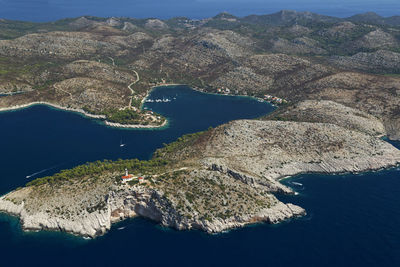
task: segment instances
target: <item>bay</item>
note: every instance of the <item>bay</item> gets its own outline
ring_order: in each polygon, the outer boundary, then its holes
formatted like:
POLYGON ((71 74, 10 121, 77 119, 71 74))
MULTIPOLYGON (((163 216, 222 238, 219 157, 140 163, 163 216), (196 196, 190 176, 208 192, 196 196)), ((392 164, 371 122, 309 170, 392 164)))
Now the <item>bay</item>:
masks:
MULTIPOLYGON (((212 266, 400 266, 400 171, 398 167, 388 170, 360 174, 332 175, 301 175, 282 181, 300 193, 295 196, 277 195, 283 201, 297 204, 307 209, 307 216, 275 225, 260 224, 216 235, 209 235, 199 231, 177 231, 161 227, 154 222, 141 218, 132 219, 114 225, 109 233, 94 240, 86 240, 63 233, 49 232, 26 233, 21 230, 17 219, 6 215, 0 215, 0 266, 212 266)), ((165 115, 170 121, 168 128, 155 130, 127 130, 111 128, 73 113, 61 111, 42 106, 37 106, 13 112, 0 113, 0 146, 2 150, 0 157, 0 192, 5 193, 27 182, 26 176, 42 170, 49 169, 39 175, 48 175, 62 169, 93 160, 137 157, 143 159, 148 159, 155 149, 183 134, 202 130, 238 118, 254 118, 272 111, 273 106, 245 97, 232 97, 204 94, 183 86, 155 89, 149 99, 172 99, 169 103, 159 102, 147 103, 146 107, 165 115), (121 140, 127 145, 123 149, 119 145, 121 140)), ((392 143, 399 148, 399 143, 392 143)))

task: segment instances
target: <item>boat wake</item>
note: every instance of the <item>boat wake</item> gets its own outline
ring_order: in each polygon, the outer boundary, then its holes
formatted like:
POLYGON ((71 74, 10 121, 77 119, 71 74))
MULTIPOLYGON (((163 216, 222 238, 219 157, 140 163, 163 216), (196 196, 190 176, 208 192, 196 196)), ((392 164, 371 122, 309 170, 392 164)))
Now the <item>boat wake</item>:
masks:
POLYGON ((53 166, 49 168, 44 169, 40 171, 34 173, 26 176, 26 179, 29 179, 36 176, 49 170, 53 169, 62 165, 63 164, 65 164, 63 163, 61 164, 60 164, 53 166))

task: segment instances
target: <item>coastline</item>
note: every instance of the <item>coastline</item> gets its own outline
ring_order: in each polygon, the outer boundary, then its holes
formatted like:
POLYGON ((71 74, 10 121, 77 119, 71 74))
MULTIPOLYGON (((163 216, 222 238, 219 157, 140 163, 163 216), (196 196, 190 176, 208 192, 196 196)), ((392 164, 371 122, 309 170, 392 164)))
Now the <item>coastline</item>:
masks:
POLYGON ((152 92, 154 90, 159 87, 163 87, 176 86, 187 86, 192 89, 194 90, 196 90, 188 85, 184 84, 176 84, 172 83, 170 84, 163 84, 152 86, 151 89, 147 92, 146 96, 142 99, 140 107, 141 111, 143 108, 143 106, 146 101, 152 92))
MULTIPOLYGON (((5 112, 11 111, 15 111, 21 109, 28 108, 37 105, 43 105, 65 111, 77 113, 84 116, 88 118, 97 119, 101 120, 102 124, 107 126, 116 128, 135 129, 159 129, 167 127, 170 124, 167 118, 161 125, 157 125, 125 124, 115 123, 107 121, 105 115, 98 115, 92 114, 87 112, 82 109, 76 108, 72 108, 64 107, 60 105, 44 101, 35 101, 26 104, 18 105, 13 106, 0 108, 0 113, 5 112)), ((192 87, 186 84, 172 83, 166 83, 153 86, 151 88, 147 93, 145 97, 141 100, 140 110, 143 110, 143 106, 153 90, 160 87, 181 86, 186 86, 190 88, 195 91, 206 94, 222 96, 227 96, 244 97, 258 100, 260 99, 254 96, 244 95, 222 94, 206 92, 196 87, 192 87)), ((277 107, 272 102, 264 101, 270 103, 272 106, 277 107)))
POLYGON ((49 216, 41 212, 33 214, 30 214, 25 208, 24 202, 17 204, 10 201, 6 198, 8 194, 0 197, 0 214, 13 217, 19 220, 19 227, 26 232, 34 232, 47 231, 62 232, 83 238, 94 239, 107 233, 113 225, 131 218, 138 217, 145 218, 160 224, 161 226, 171 228, 177 230, 198 230, 203 231, 209 234, 216 234, 225 233, 232 230, 260 223, 277 224, 288 220, 306 215, 306 211, 302 208, 294 204, 279 202, 272 206, 264 208, 253 214, 244 214, 238 217, 232 217, 225 219, 216 219, 212 221, 205 220, 201 218, 185 218, 179 215, 176 210, 168 205, 168 202, 163 201, 159 192, 153 190, 137 188, 133 187, 110 191, 110 198, 107 202, 105 210, 87 214, 83 217, 72 220, 49 216))
MULTIPOLYGON (((76 210, 87 211, 82 215, 77 215, 72 218, 60 216, 55 213, 51 215, 39 208, 36 212, 30 213, 30 209, 24 200, 14 203, 12 194, 19 190, 13 191, 6 195, 0 197, 0 211, 19 217, 23 229, 28 231, 53 230, 66 232, 74 235, 93 238, 104 234, 109 231, 114 222, 137 216, 148 218, 165 226, 180 230, 198 229, 211 234, 218 233, 260 222, 277 223, 306 214, 305 210, 298 206, 294 206, 290 203, 281 202, 276 205, 258 211, 254 213, 244 213, 239 216, 225 218, 215 217, 211 220, 204 219, 204 217, 184 216, 179 213, 175 201, 175 206, 164 198, 164 192, 137 186, 132 187, 112 187, 105 194, 109 197, 105 203, 105 209, 99 209, 92 212, 88 211, 92 202, 88 202, 83 206, 77 206, 76 210)), ((384 170, 399 165, 400 161, 400 156, 399 152, 382 140, 376 139, 376 145, 371 145, 372 151, 366 151, 360 156, 352 158, 345 154, 343 158, 337 158, 335 154, 323 155, 323 161, 311 162, 302 158, 303 152, 299 153, 300 159, 293 158, 291 163, 283 166, 277 165, 269 170, 266 178, 270 181, 269 192, 280 193, 292 193, 296 190, 283 190, 288 186, 280 183, 280 180, 302 174, 341 174, 346 173, 351 174, 363 172, 384 170)), ((212 171, 218 171, 223 174, 228 174, 246 184, 250 183, 256 186, 259 181, 266 183, 264 179, 262 181, 220 163, 221 165, 212 166, 212 171)), ((349 136, 347 140, 353 144, 354 136, 349 136)), ((60 196, 56 195, 52 199, 58 203, 60 196)), ((293 123, 289 125, 291 130, 295 129, 293 123)), ((277 136, 281 138, 281 127, 277 136)), ((359 155, 358 151, 353 151, 354 155, 359 155)), ((355 137, 365 134, 357 133, 355 137)), ((258 165, 254 165, 252 169, 256 169, 258 165)), ((204 168, 210 170, 210 165, 204 168)), ((95 190, 92 194, 98 196, 95 190)), ((209 162, 215 164, 215 160, 209 162)), ((20 190, 29 190, 29 188, 20 190)))
POLYGON ((110 122, 106 120, 102 121, 104 124, 105 125, 111 127, 120 128, 139 129, 158 129, 162 128, 167 127, 169 123, 167 118, 161 125, 143 125, 123 124, 110 122))
POLYGON ((17 110, 31 107, 37 105, 43 105, 52 107, 58 109, 71 112, 78 113, 87 117, 97 119, 104 119, 107 117, 104 115, 96 115, 88 113, 82 109, 78 109, 65 107, 55 104, 49 102, 41 101, 37 101, 26 104, 18 105, 17 105, 5 108, 0 108, 0 112, 4 112, 13 111, 17 110))
POLYGON ((100 119, 103 124, 110 127, 120 128, 139 129, 153 129, 162 128, 168 125, 168 118, 160 125, 139 125, 114 123, 107 121, 105 115, 97 115, 91 114, 87 112, 82 109, 71 108, 65 107, 55 104, 49 102, 41 101, 36 101, 27 104, 17 105, 5 108, 0 108, 0 113, 5 112, 9 112, 27 108, 38 105, 42 105, 47 106, 61 110, 71 112, 77 113, 86 117, 94 119, 100 119))
MULTIPOLYGON (((118 223, 130 218, 139 217, 149 219, 165 227, 172 228, 176 230, 191 230, 195 229, 203 231, 209 234, 222 234, 237 229, 261 223, 278 224, 299 217, 305 216, 308 213, 301 207, 289 203, 281 202, 270 208, 265 209, 258 214, 259 218, 266 217, 262 220, 253 221, 251 217, 245 216, 236 220, 231 219, 211 222, 201 221, 191 222, 176 215, 173 210, 163 212, 163 216, 171 220, 162 220, 158 218, 156 212, 149 207, 152 207, 151 203, 142 203, 141 201, 138 209, 138 203, 130 203, 124 206, 119 216, 115 217, 111 214, 118 204, 129 195, 143 196, 149 193, 136 188, 126 188, 120 191, 121 195, 115 191, 111 202, 107 204, 107 211, 103 212, 98 212, 86 218, 82 218, 76 221, 62 220, 45 216, 41 213, 37 214, 29 215, 24 207, 24 203, 17 205, 11 202, 6 199, 7 195, 15 191, 15 190, 0 196, 0 214, 16 218, 19 222, 19 226, 25 232, 38 232, 42 231, 61 232, 86 239, 94 239, 105 234, 114 226, 118 223)), ((279 178, 277 182, 288 181, 302 175, 326 175, 330 176, 349 175, 355 175, 370 172, 390 171, 400 165, 396 165, 389 165, 379 168, 372 168, 359 171, 337 172, 326 173, 322 172, 300 172, 296 174, 279 178)), ((294 194, 292 195, 298 195, 294 188, 290 187, 294 194)))
POLYGON ((187 84, 169 83, 165 84, 162 84, 153 86, 146 96, 142 101, 142 105, 148 97, 152 90, 153 90, 158 87, 180 86, 185 86, 190 88, 195 91, 205 94, 220 96, 226 96, 241 97, 253 99, 259 101, 265 102, 271 104, 273 107, 278 108, 281 104, 274 103, 271 101, 266 100, 255 96, 249 95, 238 95, 229 93, 225 94, 209 92, 207 92, 195 86, 191 86, 187 84))

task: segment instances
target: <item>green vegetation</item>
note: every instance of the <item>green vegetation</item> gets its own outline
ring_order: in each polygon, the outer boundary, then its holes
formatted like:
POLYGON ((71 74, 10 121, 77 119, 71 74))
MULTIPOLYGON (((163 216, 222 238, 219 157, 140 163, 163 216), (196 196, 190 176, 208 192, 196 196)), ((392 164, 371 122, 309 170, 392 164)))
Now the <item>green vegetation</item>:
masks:
MULTIPOLYGON (((154 121, 150 117, 145 118, 145 112, 138 112, 131 109, 117 110, 119 109, 110 109, 102 112, 100 112, 100 114, 104 114, 106 116, 106 120, 113 123, 127 124, 136 125, 148 125, 154 121)), ((165 121, 165 118, 163 116, 154 113, 153 115, 161 118, 160 123, 165 121)), ((83 110, 88 111, 86 107, 83 110)))
POLYGON ((396 78, 400 77, 400 72, 399 74, 395 73, 390 73, 392 74, 384 74, 384 76, 391 77, 395 77, 396 78))
POLYGON ((104 111, 104 115, 106 115, 106 120, 114 123, 129 124, 140 124, 141 122, 141 117, 139 113, 133 110, 129 109, 121 110, 115 109, 112 109, 104 111))
POLYGON ((154 156, 154 158, 160 158, 165 157, 166 154, 172 153, 177 151, 185 147, 193 145, 199 138, 205 135, 205 133, 209 132, 212 128, 210 127, 208 130, 200 132, 190 134, 182 135, 184 136, 178 138, 177 141, 168 144, 164 144, 164 147, 155 151, 154 156))
POLYGON ((63 19, 55 22, 39 23, 23 21, 1 20, 0 23, 0 39, 13 39, 21 36, 27 34, 40 32, 47 31, 62 31, 73 30, 68 24, 75 19, 63 19))
POLYGON ((46 69, 57 67, 60 64, 57 62, 51 62, 43 60, 36 60, 24 61, 12 58, 0 57, 0 74, 7 75, 11 77, 30 74, 35 76, 46 69))
MULTIPOLYGON (((346 34, 340 34, 343 32, 339 32, 333 36, 326 35, 322 32, 326 29, 323 27, 313 32, 310 37, 315 40, 319 42, 325 50, 329 51, 330 55, 350 55, 354 53, 353 49, 348 46, 343 46, 343 44, 354 41, 363 36, 374 30, 372 28, 364 25, 358 25, 350 31, 344 33, 346 34)), ((357 51, 360 52, 362 51, 357 51)))
POLYGON ((132 100, 132 106, 137 108, 140 109, 141 107, 142 102, 141 99, 137 98, 135 99, 134 97, 132 100))
POLYGON ((55 175, 36 179, 26 184, 26 186, 38 186, 44 184, 56 184, 65 181, 70 181, 74 179, 79 179, 84 177, 89 176, 93 177, 102 175, 106 172, 123 172, 126 168, 140 173, 147 174, 162 170, 168 164, 168 160, 160 159, 159 158, 146 161, 141 161, 137 159, 123 160, 112 161, 108 160, 92 162, 93 163, 87 163, 68 170, 63 170, 55 175))

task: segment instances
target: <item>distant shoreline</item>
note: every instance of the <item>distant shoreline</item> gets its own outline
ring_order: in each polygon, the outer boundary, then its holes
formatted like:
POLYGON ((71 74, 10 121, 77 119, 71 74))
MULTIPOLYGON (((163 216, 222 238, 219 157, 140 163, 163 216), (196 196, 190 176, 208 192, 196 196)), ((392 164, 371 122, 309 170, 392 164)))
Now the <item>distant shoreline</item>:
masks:
POLYGON ((139 124, 137 125, 129 124, 125 124, 115 123, 107 121, 105 115, 97 115, 91 114, 87 112, 82 109, 71 108, 65 107, 55 104, 43 101, 36 101, 27 104, 17 105, 5 108, 0 108, 0 113, 14 111, 27 108, 38 105, 42 105, 47 106, 61 110, 71 112, 77 113, 86 117, 94 119, 99 119, 105 125, 111 127, 119 128, 136 129, 150 129, 154 128, 155 129, 165 127, 168 123, 167 119, 160 125, 143 125, 139 124))
MULTIPOLYGON (((10 111, 14 111, 31 107, 37 105, 42 105, 47 106, 61 110, 65 111, 72 112, 82 115, 88 118, 96 119, 101 120, 102 124, 109 127, 131 129, 158 129, 166 127, 169 123, 167 118, 161 125, 154 125, 132 124, 124 124, 107 121, 105 115, 98 115, 92 114, 87 112, 82 109, 76 108, 72 108, 64 107, 60 105, 44 101, 36 101, 27 104, 17 105, 9 107, 4 108, 0 108, 0 113, 10 111)), ((196 87, 193 87, 187 84, 171 83, 165 83, 163 84, 155 85, 151 87, 151 88, 141 102, 140 108, 142 111, 143 106, 153 90, 160 87, 181 86, 186 86, 193 90, 201 93, 213 95, 224 96, 244 97, 259 100, 257 97, 246 95, 222 94, 202 91, 202 90, 196 87)), ((270 102, 263 100, 268 103, 269 103, 273 106, 276 106, 270 102)))
POLYGON ((104 115, 96 115, 88 113, 82 109, 70 108, 61 106, 57 104, 49 103, 51 102, 40 101, 37 101, 26 104, 18 105, 4 108, 0 108, 0 112, 4 112, 13 111, 21 109, 23 109, 38 105, 43 105, 66 111, 75 112, 90 118, 100 119, 104 119, 107 117, 104 115))

